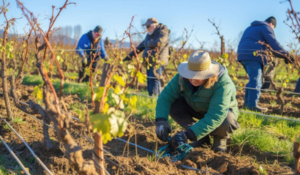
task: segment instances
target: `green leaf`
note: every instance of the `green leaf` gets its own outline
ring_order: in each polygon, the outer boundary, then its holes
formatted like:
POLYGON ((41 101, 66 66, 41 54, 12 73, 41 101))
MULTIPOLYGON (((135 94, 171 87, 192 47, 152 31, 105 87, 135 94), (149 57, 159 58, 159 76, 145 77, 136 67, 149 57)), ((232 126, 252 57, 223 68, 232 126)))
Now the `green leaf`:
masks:
POLYGON ((298 135, 295 135, 294 142, 300 143, 300 134, 296 134, 298 135))
POLYGON ((92 125, 93 129, 94 132, 98 132, 103 135, 102 136, 103 143, 105 144, 109 141, 112 140, 112 136, 115 137, 121 137, 124 133, 127 127, 127 123, 125 119, 125 114, 123 111, 115 110, 115 108, 109 108, 107 114, 99 114, 101 113, 91 115, 90 121, 92 125))
POLYGON ((93 97, 94 101, 100 101, 103 95, 104 91, 104 87, 96 87, 98 88, 94 89, 94 93, 93 97))
POLYGON ((80 121, 84 122, 85 120, 85 115, 83 111, 79 109, 75 109, 74 112, 78 114, 80 121))
POLYGON ((84 69, 86 70, 85 71, 86 75, 90 76, 91 74, 90 68, 88 67, 84 69))
POLYGON ((103 135, 102 136, 103 143, 105 144, 112 139, 110 133, 111 128, 109 120, 110 116, 111 115, 106 114, 102 114, 98 113, 91 116, 90 120, 93 130, 93 132, 98 132, 103 135))
POLYGON ((10 57, 8 58, 13 59, 13 55, 14 56, 12 52, 10 53, 10 57))

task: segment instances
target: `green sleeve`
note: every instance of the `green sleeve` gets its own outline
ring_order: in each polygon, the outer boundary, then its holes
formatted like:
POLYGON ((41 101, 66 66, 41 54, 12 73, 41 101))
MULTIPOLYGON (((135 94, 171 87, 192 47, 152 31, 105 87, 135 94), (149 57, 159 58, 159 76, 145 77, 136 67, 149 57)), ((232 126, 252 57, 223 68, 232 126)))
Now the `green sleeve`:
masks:
POLYGON ((215 90, 214 90, 209 106, 208 110, 203 119, 200 120, 191 126, 190 128, 195 134, 196 135, 198 140, 202 138, 210 133, 220 126, 227 116, 228 111, 231 99, 231 89, 230 84, 227 84, 223 86, 215 90))
POLYGON ((163 118, 168 119, 169 114, 171 107, 171 106, 175 101, 175 100, 179 98, 181 93, 179 81, 179 74, 178 74, 172 78, 172 79, 163 90, 159 96, 157 101, 156 110, 156 114, 155 119, 159 118, 163 118))

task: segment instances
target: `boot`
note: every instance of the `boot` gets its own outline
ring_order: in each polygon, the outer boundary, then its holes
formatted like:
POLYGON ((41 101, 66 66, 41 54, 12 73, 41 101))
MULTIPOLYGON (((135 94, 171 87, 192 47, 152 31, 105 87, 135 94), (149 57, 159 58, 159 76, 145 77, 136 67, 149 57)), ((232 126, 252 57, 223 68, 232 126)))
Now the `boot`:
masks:
POLYGON ((214 150, 215 153, 220 151, 225 152, 227 148, 227 138, 222 137, 218 136, 214 136, 213 145, 211 149, 214 150))
POLYGON ((207 136, 206 136, 201 139, 197 141, 192 142, 190 145, 190 146, 195 147, 200 147, 204 148, 210 145, 211 145, 210 138, 208 134, 207 136))
POLYGON ((267 112, 268 110, 268 108, 265 108, 257 106, 255 107, 249 108, 249 110, 260 112, 267 112))

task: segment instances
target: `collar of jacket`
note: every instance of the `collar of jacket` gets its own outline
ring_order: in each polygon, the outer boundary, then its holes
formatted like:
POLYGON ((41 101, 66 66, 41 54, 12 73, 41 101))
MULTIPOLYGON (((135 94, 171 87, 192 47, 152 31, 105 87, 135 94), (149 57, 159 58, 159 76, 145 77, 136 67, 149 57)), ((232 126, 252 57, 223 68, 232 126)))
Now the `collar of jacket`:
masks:
POLYGON ((165 25, 161 23, 159 23, 154 30, 153 34, 151 35, 154 35, 162 30, 163 30, 165 25))
POLYGON ((91 32, 90 30, 87 34, 88 38, 89 39, 92 44, 94 39, 93 40, 92 30, 91 32))
POLYGON ((199 87, 202 87, 200 86, 196 87, 191 84, 188 79, 184 78, 181 76, 179 78, 179 83, 181 92, 185 91, 184 90, 182 82, 183 80, 190 89, 191 89, 192 93, 196 92, 197 90, 198 92, 199 87))

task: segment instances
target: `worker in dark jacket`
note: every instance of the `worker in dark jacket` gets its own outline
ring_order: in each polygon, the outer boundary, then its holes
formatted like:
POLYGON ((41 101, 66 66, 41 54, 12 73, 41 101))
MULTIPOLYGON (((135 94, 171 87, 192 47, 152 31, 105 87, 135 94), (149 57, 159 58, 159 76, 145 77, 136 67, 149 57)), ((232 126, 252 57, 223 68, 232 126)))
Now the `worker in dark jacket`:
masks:
MULTIPOLYGON (((146 37, 136 48, 137 54, 143 51, 143 59, 147 69, 147 87, 149 95, 152 96, 152 94, 159 95, 161 91, 161 86, 160 77, 162 73, 163 66, 165 66, 168 64, 169 50, 169 36, 170 30, 164 25, 160 23, 154 18, 149 18, 145 24, 142 24, 147 27, 148 35, 147 33, 146 37), (161 66, 156 70, 155 70, 158 63, 161 66)), ((131 60, 134 55, 133 50, 123 61, 131 60)))
POLYGON ((209 135, 213 137, 214 141, 211 148, 216 152, 226 150, 226 143, 232 132, 240 127, 237 121, 239 111, 238 110, 238 104, 236 98, 236 89, 234 84, 229 76, 226 68, 218 63, 210 59, 209 53, 200 50, 193 53, 186 62, 181 63, 178 67, 178 73, 167 85, 163 90, 157 101, 156 110, 156 133, 158 138, 164 142, 168 141, 168 136, 171 131, 168 122, 169 115, 176 122, 186 130, 177 134, 171 138, 170 142, 171 150, 175 149, 182 144, 189 142, 187 140, 194 141, 191 146, 196 147, 201 146, 210 145, 210 140, 209 135))
POLYGON ((103 29, 99 26, 96 26, 94 30, 87 33, 81 36, 77 45, 76 50, 77 54, 82 58, 82 68, 79 72, 79 80, 83 79, 82 82, 86 82, 89 80, 89 76, 83 77, 86 66, 87 67, 91 64, 92 58, 93 55, 96 54, 96 58, 95 56, 94 61, 92 64, 92 68, 93 72, 96 67, 99 60, 99 56, 103 59, 109 59, 105 50, 104 43, 101 37, 103 29))
POLYGON ((271 46, 273 50, 281 53, 282 54, 273 53, 274 57, 284 58, 286 63, 287 63, 294 58, 287 59, 288 53, 278 42, 275 37, 274 30, 276 26, 276 20, 274 17, 270 17, 264 21, 256 21, 252 22, 250 27, 245 30, 239 44, 238 49, 238 60, 243 66, 247 73, 249 77, 249 81, 246 86, 246 88, 256 88, 254 89, 245 89, 245 96, 244 107, 254 111, 265 112, 269 109, 261 107, 259 107, 258 103, 260 95, 260 90, 262 86, 263 67, 267 65, 267 57, 262 58, 259 56, 252 53, 260 50, 265 50, 265 46, 258 43, 258 41, 262 41, 271 46))

